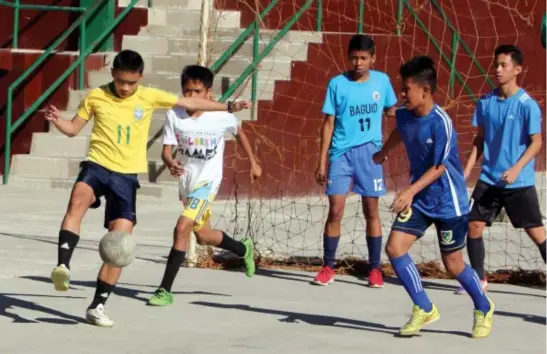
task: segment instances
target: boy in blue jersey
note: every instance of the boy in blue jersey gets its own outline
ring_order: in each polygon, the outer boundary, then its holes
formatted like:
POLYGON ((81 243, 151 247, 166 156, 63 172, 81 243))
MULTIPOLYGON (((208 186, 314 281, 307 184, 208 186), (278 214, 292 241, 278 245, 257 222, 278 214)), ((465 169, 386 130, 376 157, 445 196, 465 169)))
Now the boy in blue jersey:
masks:
MULTIPOLYGON (((478 127, 478 133, 474 141, 471 154, 467 162, 464 174, 468 178, 479 157, 483 154, 482 171, 471 198, 471 211, 469 217, 468 253, 472 267, 476 270, 480 277, 482 286, 486 291, 487 285, 484 268, 485 249, 482 234, 485 226, 491 226, 500 211, 504 208, 514 228, 523 228, 539 249, 544 262, 546 258, 546 237, 535 185, 535 172, 534 168, 535 158, 542 148, 541 125, 541 111, 536 101, 517 84, 517 76, 522 71, 523 55, 519 48, 512 45, 501 45, 495 51, 495 70, 498 87, 490 93, 480 98, 477 103, 473 118, 473 126, 478 127)), ((455 292, 459 294, 465 293, 465 289, 461 288, 455 292)))
POLYGON ((379 268, 382 245, 382 237, 378 206, 378 198, 384 195, 385 191, 382 167, 373 163, 372 155, 378 151, 382 144, 382 112, 393 115, 396 98, 388 76, 381 72, 370 70, 375 60, 375 50, 372 38, 365 35, 356 35, 350 40, 348 54, 352 69, 331 79, 329 83, 323 108, 325 119, 322 126, 320 159, 316 173, 316 180, 321 185, 327 184, 326 192, 329 200, 329 211, 324 232, 324 266, 314 279, 313 283, 320 285, 327 285, 333 281, 335 255, 341 233, 341 221, 344 212, 346 197, 353 182, 352 191, 362 196, 363 213, 366 220, 366 235, 370 267, 368 277, 369 287, 383 287, 383 279, 379 268))
POLYGON ((445 111, 434 102, 433 97, 436 88, 437 76, 432 59, 426 56, 418 56, 401 66, 400 73, 402 80, 402 97, 405 101, 405 106, 396 110, 396 120, 397 126, 382 149, 374 157, 375 163, 382 163, 390 150, 403 140, 406 149, 410 167, 411 183, 409 187, 397 195, 392 205, 392 209, 397 215, 387 242, 386 251, 395 272, 414 303, 412 318, 399 330, 401 336, 412 336, 418 334, 422 327, 439 319, 439 312, 426 295, 417 269, 408 252, 413 243, 425 234, 426 230, 431 224, 435 225, 443 262, 446 268, 470 294, 475 306, 472 338, 486 338, 491 331, 494 305, 486 296, 480 285, 477 273, 464 262, 461 249, 465 247, 468 224, 468 200, 462 166, 459 157, 456 133, 451 120, 445 111))

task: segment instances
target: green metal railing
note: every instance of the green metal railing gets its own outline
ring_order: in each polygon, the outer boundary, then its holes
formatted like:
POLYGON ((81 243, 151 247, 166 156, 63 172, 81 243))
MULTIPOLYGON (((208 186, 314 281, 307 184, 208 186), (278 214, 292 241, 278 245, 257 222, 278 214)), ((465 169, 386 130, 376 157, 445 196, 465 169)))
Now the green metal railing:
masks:
POLYGON ((11 7, 14 11, 13 23, 12 46, 16 50, 18 47, 19 26, 20 16, 20 10, 25 10, 55 11, 78 12, 82 12, 86 10, 85 8, 81 7, 71 7, 48 5, 43 5, 21 4, 19 0, 14 0, 14 2, 6 1, 0 1, 0 6, 4 6, 11 7))
MULTIPOLYGON (((233 43, 210 68, 215 74, 219 71, 250 36, 253 35, 253 53, 252 62, 243 72, 228 88, 219 99, 222 102, 226 101, 248 78, 251 74, 251 100, 253 103, 253 109, 256 109, 258 78, 258 72, 257 68, 260 62, 271 52, 274 47, 287 33, 306 11, 312 8, 313 3, 317 3, 316 29, 319 33, 322 28, 322 22, 323 4, 322 0, 308 0, 304 4, 284 25, 274 36, 260 53, 260 25, 263 20, 278 3, 280 0, 272 0, 262 11, 252 23, 240 35, 233 43)), ((357 33, 362 33, 363 29, 365 6, 365 0, 359 0, 359 11, 357 29, 357 33)))
MULTIPOLYGON (((251 101, 256 104, 257 97, 257 81, 258 73, 257 68, 261 60, 270 53, 275 45, 290 29, 302 15, 305 11, 309 10, 315 1, 317 10, 315 27, 318 32, 322 31, 323 9, 323 0, 310 0, 306 2, 271 40, 263 51, 259 52, 259 44, 260 36, 259 32, 260 24, 264 18, 277 4, 279 0, 272 0, 253 22, 236 40, 216 62, 211 66, 211 70, 216 73, 234 54, 249 37, 253 34, 253 55, 252 62, 243 72, 229 87, 219 99, 223 102, 229 97, 251 76, 251 101)), ((405 7, 414 19, 418 26, 427 36, 429 40, 439 53, 450 69, 449 86, 449 95, 454 98, 456 79, 473 100, 477 99, 475 94, 455 67, 457 55, 460 45, 470 58, 472 62, 484 77, 489 85, 493 88, 495 87, 488 75, 487 71, 483 68, 465 41, 460 35, 440 6, 437 0, 431 0, 431 2, 443 20, 452 32, 451 56, 446 55, 443 49, 422 21, 407 0, 398 0, 396 18, 397 22, 396 35, 402 35, 403 12, 405 7)), ((365 8, 365 0, 359 0, 358 14, 357 33, 363 33, 365 8)))
POLYGON ((456 63, 457 53, 460 45, 464 49, 465 53, 469 56, 472 62, 486 80, 492 89, 495 87, 489 76, 487 71, 481 65, 463 38, 459 34, 457 30, 453 25, 450 20, 442 9, 437 0, 431 0, 431 2, 445 23, 452 32, 451 57, 447 56, 441 46, 433 36, 425 24, 421 20, 418 15, 407 0, 398 0, 397 21, 397 32, 400 36, 401 32, 403 7, 406 7, 408 11, 414 19, 418 26, 427 36, 429 40, 439 53, 450 69, 449 88, 451 98, 454 98, 454 87, 456 79, 458 80, 464 89, 471 97, 475 102, 478 98, 473 91, 468 85, 456 68, 456 63))
POLYGON ((36 69, 52 54, 57 46, 73 31, 92 16, 101 4, 103 0, 97 0, 68 28, 64 31, 24 73, 8 87, 6 114, 5 150, 3 183, 7 184, 9 178, 11 154, 11 147, 12 135, 62 83, 76 68, 80 67, 80 82, 83 82, 84 77, 85 61, 90 54, 106 39, 110 36, 113 31, 134 7, 140 0, 131 0, 128 6, 124 8, 114 20, 107 25, 103 32, 99 35, 97 39, 87 46, 82 46, 78 57, 40 96, 14 123, 12 123, 13 113, 13 98, 14 90, 36 69))

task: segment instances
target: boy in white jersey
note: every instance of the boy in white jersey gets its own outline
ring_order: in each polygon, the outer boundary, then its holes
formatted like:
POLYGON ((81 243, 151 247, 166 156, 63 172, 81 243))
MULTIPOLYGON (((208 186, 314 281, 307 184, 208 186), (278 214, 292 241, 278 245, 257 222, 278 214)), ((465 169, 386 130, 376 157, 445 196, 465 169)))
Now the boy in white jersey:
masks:
MULTIPOLYGON (((168 258, 164 275, 160 286, 149 301, 149 305, 164 306, 174 303, 171 289, 176 275, 184 260, 191 231, 195 232, 198 243, 218 247, 232 252, 243 258, 247 277, 253 277, 255 270, 252 241, 246 238, 241 241, 235 240, 222 231, 212 229, 209 220, 211 213, 210 206, 214 199, 222 181, 224 144, 225 146, 225 133, 233 134, 246 153, 251 163, 250 175, 253 180, 261 176, 261 168, 257 162, 244 132, 238 129, 237 119, 232 113, 220 112, 213 113, 197 111, 194 112, 179 108, 167 111, 164 129, 162 159, 173 176, 179 177, 179 196, 183 206, 181 213, 174 230, 174 242, 168 258), (173 159, 173 147, 177 148, 182 158, 173 159)), ((185 97, 210 98, 214 75, 208 68, 196 65, 184 67, 181 77, 182 92, 185 97)))

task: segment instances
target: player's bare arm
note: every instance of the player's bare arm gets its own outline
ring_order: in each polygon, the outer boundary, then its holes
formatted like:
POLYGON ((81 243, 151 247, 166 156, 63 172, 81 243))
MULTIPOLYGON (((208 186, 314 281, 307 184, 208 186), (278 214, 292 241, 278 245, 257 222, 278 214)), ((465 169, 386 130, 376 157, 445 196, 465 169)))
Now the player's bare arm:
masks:
POLYGON ((484 143, 483 128, 479 126, 478 132, 474 139, 470 156, 468 158, 466 165, 464 169, 464 177, 466 181, 469 177, 473 168, 478 160, 479 160, 483 153, 484 143))
POLYGON ((412 183, 410 187, 405 190, 397 195, 391 207, 393 212, 397 213, 401 213, 407 211, 410 207, 412 203, 413 199, 415 195, 441 177, 446 170, 445 166, 441 164, 432 167, 425 172, 419 179, 412 183))
POLYGON ((238 143, 244 150, 250 162, 250 174, 251 182, 261 177, 262 173, 262 170, 251 148, 248 138, 243 130, 239 130, 235 137, 238 143))
POLYGON ((165 165, 169 170, 172 176, 177 177, 181 176, 184 172, 184 167, 180 161, 174 159, 173 155, 173 151, 174 145, 163 145, 162 154, 162 159, 165 165))
POLYGON ((332 115, 325 115, 321 130, 320 153, 319 161, 315 176, 317 181, 320 185, 324 185, 326 178, 326 167, 328 159, 328 152, 331 142, 334 129, 334 120, 336 118, 332 115))
POLYGON ((392 106, 394 107, 386 108, 384 110, 384 114, 388 117, 395 117, 396 113, 395 113, 397 108, 395 107, 397 106, 392 106))
POLYGON ((65 135, 71 137, 77 136, 83 127, 87 124, 87 120, 75 115, 72 120, 65 120, 61 119, 59 110, 55 106, 51 105, 45 109, 45 119, 50 122, 51 122, 65 135))
POLYGON ((252 108, 252 102, 247 100, 239 101, 235 102, 223 103, 212 100, 202 98, 192 97, 180 97, 176 104, 176 106, 183 108, 190 111, 227 111, 238 112, 242 110, 252 108))
POLYGON ((538 155, 541 149, 542 145, 542 139, 541 134, 534 134, 530 136, 531 143, 517 162, 513 167, 504 172, 501 178, 505 183, 510 184, 514 183, 521 171, 534 157, 538 155))
POLYGON ((373 155, 373 160, 376 164, 380 164, 387 160, 387 157, 390 152, 402 142, 399 131, 396 129, 394 129, 380 151, 373 155))

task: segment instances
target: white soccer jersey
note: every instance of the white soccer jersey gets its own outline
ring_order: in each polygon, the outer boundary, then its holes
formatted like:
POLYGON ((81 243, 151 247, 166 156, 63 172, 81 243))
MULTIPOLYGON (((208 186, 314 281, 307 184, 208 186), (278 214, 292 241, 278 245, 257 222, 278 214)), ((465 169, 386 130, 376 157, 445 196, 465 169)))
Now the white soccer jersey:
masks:
POLYGON ((164 127, 163 144, 177 146, 178 151, 177 158, 183 164, 184 173, 179 182, 179 191, 181 199, 185 199, 190 192, 199 184, 209 182, 213 184, 211 192, 214 196, 218 190, 222 179, 225 138, 226 133, 236 135, 238 130, 237 118, 233 114, 226 112, 204 112, 198 117, 190 117, 184 108, 174 108, 167 112, 164 127))

